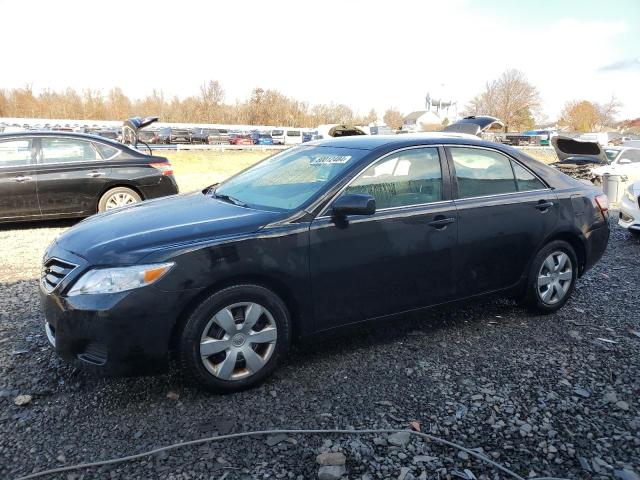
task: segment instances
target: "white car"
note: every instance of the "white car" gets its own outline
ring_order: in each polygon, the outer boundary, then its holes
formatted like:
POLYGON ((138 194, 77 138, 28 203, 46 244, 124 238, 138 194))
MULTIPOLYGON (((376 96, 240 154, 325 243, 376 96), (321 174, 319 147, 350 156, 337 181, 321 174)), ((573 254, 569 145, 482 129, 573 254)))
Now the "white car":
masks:
POLYGON ((640 235, 640 181, 631 184, 626 190, 619 205, 619 225, 622 227, 627 229, 635 235, 640 235))
POLYGON ((590 172, 596 177, 602 177, 605 173, 621 175, 625 175, 632 180, 640 180, 640 148, 626 147, 608 147, 604 149, 606 156, 610 163, 599 167, 593 168, 590 172))

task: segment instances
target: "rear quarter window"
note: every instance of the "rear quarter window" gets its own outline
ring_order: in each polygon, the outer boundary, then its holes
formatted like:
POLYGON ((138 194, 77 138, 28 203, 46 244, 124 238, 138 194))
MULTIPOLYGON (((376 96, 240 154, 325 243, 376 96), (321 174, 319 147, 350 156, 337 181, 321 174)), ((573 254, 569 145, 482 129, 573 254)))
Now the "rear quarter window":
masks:
POLYGON ((94 142, 94 146, 98 151, 103 159, 111 159, 117 156, 120 152, 120 150, 114 147, 104 144, 98 142, 94 142))
POLYGON ((530 191, 543 189, 547 188, 545 184, 533 174, 516 162, 512 162, 513 168, 516 180, 518 191, 530 191))

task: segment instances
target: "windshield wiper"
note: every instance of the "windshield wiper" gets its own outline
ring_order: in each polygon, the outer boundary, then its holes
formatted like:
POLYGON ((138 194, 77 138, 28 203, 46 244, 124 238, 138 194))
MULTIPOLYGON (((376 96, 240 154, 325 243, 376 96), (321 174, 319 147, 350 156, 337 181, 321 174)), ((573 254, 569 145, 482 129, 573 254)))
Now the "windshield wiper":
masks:
POLYGON ((218 193, 214 189, 213 193, 214 197, 242 207, 247 207, 247 204, 229 195, 218 193))

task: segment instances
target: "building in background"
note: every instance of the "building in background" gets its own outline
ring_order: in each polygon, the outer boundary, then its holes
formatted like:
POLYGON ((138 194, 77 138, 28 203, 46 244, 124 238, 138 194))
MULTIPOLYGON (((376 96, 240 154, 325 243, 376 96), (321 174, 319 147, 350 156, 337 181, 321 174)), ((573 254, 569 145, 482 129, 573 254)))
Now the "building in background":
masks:
POLYGON ((434 131, 438 131, 451 122, 456 120, 458 116, 457 109, 457 102, 440 95, 437 97, 427 93, 425 100, 425 110, 415 111, 404 117, 403 122, 402 131, 411 132, 434 131))

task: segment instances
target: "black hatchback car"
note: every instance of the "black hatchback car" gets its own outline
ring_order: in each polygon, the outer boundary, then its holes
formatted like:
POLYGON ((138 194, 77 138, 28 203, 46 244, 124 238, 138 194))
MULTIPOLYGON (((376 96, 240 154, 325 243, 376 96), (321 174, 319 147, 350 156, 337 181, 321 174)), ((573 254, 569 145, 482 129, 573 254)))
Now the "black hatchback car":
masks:
POLYGON ((71 228, 50 245, 43 259, 41 290, 47 336, 59 354, 85 368, 108 374, 127 374, 162 370, 174 351, 185 370, 206 387, 229 392, 253 385, 273 371, 295 337, 304 337, 348 325, 489 294, 509 295, 536 312, 554 312, 567 302, 578 278, 602 256, 609 238, 607 199, 602 193, 551 168, 510 147, 459 134, 409 136, 360 136, 313 142, 282 152, 205 191, 146 203, 99 214, 71 228))
POLYGON ((105 138, 77 133, 55 132, 24 132, 11 134, 0 134, 0 222, 28 221, 46 219, 82 217, 143 200, 170 195, 178 192, 171 165, 166 158, 147 155, 105 138))

